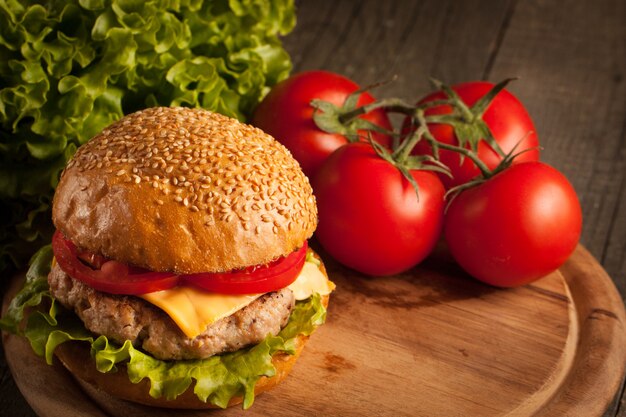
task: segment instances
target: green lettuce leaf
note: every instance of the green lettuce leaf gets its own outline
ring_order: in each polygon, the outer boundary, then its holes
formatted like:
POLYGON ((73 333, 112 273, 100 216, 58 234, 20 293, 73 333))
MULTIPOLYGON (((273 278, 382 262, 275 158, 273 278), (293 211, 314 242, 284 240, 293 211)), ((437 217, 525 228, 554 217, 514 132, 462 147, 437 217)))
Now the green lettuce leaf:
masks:
POLYGON ((124 115, 149 106, 166 105, 202 107, 245 120, 272 85, 287 77, 291 69, 290 59, 278 36, 287 34, 295 25, 294 0, 145 0, 49 0, 43 5, 37 0, 0 1, 0 272, 10 266, 21 267, 36 248, 48 242, 51 236, 50 201, 60 172, 77 148, 106 126, 124 115))
MULTIPOLYGON (((25 313, 25 309, 41 305, 45 298, 52 300, 49 291, 47 276, 50 271, 50 267, 53 255, 50 244, 41 248, 32 258, 30 262, 30 267, 26 275, 26 279, 23 287, 12 300, 5 315, 0 320, 0 329, 17 334, 23 334, 23 330, 19 327, 23 320, 25 313)), ((53 309, 50 312, 52 316, 56 313, 53 309)))
POLYGON ((91 344, 91 352, 99 372, 116 372, 118 363, 126 365, 129 378, 135 384, 147 377, 150 382, 150 395, 155 398, 164 397, 172 400, 187 390, 195 381, 194 392, 200 400, 225 408, 232 397, 243 395, 243 409, 250 407, 254 400, 254 386, 261 376, 273 376, 276 371, 271 358, 278 352, 295 353, 298 334, 309 335, 326 320, 326 311, 319 295, 315 294, 307 300, 297 302, 287 324, 278 335, 266 337, 261 343, 235 352, 218 355, 202 360, 172 361, 159 360, 133 347, 129 341, 120 346, 103 336, 95 337, 86 330, 77 316, 58 305, 50 295, 47 280, 52 254, 49 246, 43 248, 33 257, 25 285, 13 300, 7 313, 0 321, 0 328, 26 336, 36 354, 46 357, 47 363, 52 364, 54 350, 58 345, 67 341, 80 341, 91 344), (26 308, 40 306, 28 316, 25 328, 20 328, 26 308))

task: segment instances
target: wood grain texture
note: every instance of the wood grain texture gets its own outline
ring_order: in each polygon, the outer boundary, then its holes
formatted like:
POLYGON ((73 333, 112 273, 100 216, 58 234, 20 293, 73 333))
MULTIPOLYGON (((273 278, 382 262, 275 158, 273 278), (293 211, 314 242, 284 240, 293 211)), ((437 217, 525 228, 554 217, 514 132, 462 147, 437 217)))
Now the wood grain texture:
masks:
MULTIPOLYGON (((395 0, 384 2, 369 0, 304 0, 298 2, 298 23, 293 33, 283 40, 293 58, 295 70, 324 68, 346 74, 362 84, 398 77, 397 81, 376 90, 379 97, 401 96, 411 101, 429 90, 427 77, 433 75, 451 83, 487 77, 493 80, 513 75, 522 76, 510 89, 528 106, 544 148, 542 158, 564 172, 573 183, 580 197, 585 216, 582 241, 613 279, 622 296, 626 297, 626 140, 626 107, 624 79, 626 63, 626 3, 621 0, 583 1, 513 0, 429 1, 395 0)), ((19 394, 3 358, 0 353, 0 415, 31 417, 35 415, 19 394)), ((605 417, 626 417, 626 397, 617 398, 606 412, 605 417)))
POLYGON ((343 1, 299 2, 298 16, 299 20, 294 32, 284 39, 285 45, 293 58, 294 71, 313 69, 325 69, 341 73, 364 85, 387 80, 397 75, 397 80, 381 88, 379 95, 398 96, 411 100, 416 99, 430 88, 428 77, 433 76, 452 82, 482 78, 486 63, 497 48, 497 39, 511 6, 511 1, 462 1, 447 0, 434 2, 412 1, 343 1))
MULTIPOLYGON (((581 247, 562 269, 531 285, 513 290, 499 290, 472 280, 456 267, 444 254, 407 273, 392 277, 371 279, 330 262, 329 270, 339 286, 331 299, 327 323, 312 336, 292 374, 278 387, 260 396, 246 415, 352 415, 495 416, 560 415, 588 417, 601 415, 621 381, 626 355, 626 316, 621 300, 610 279, 590 254, 581 247)), ((84 386, 93 400, 87 398, 62 368, 48 366, 31 352, 24 340, 15 336, 4 336, 8 359, 20 387, 35 410, 44 417, 58 417, 67 415, 158 416, 171 415, 171 411, 130 404, 84 386)), ((205 411, 176 411, 181 416, 203 416, 205 411)), ((238 414, 242 411, 237 407, 218 413, 225 416, 238 414)))

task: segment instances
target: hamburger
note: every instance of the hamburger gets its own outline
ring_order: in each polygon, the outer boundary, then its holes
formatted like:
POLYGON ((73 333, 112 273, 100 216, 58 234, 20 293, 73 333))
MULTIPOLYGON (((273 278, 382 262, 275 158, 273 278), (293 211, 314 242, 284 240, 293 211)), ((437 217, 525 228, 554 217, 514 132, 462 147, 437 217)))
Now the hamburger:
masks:
POLYGON ((35 258, 24 289, 13 302, 4 323, 21 320, 25 306, 42 301, 21 330, 30 340, 35 351, 51 362, 53 353, 82 384, 116 397, 148 405, 176 408, 224 407, 242 402, 245 409, 251 405, 255 395, 276 385, 288 374, 313 329, 323 322, 330 292, 334 289, 318 256, 306 245, 318 222, 312 187, 287 149, 261 130, 222 115, 200 109, 178 108, 150 108, 124 117, 80 147, 62 173, 53 201, 53 222, 56 228, 51 251, 44 249, 35 258), (47 286, 40 281, 47 274, 47 286))

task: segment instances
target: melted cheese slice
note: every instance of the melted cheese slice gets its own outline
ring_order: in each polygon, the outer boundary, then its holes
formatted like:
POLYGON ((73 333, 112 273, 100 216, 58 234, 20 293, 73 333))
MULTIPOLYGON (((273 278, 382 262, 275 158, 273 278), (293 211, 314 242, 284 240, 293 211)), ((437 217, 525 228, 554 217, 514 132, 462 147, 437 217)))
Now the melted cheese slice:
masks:
POLYGON ((167 313, 172 319, 189 338, 193 338, 204 331, 207 326, 222 318, 230 315, 249 304, 263 294, 237 295, 227 295, 208 292, 191 286, 179 286, 171 289, 140 295, 138 296, 155 305, 167 313))
POLYGON ((302 271, 296 280, 287 287, 293 291, 296 300, 304 300, 310 297, 314 293, 318 293, 323 296, 329 294, 335 289, 335 284, 332 282, 321 272, 316 264, 312 262, 305 262, 302 271))
MULTIPOLYGON (((235 295, 227 295, 208 292, 191 286, 180 286, 172 289, 144 294, 139 296, 166 312, 189 338, 193 338, 205 331, 208 326, 220 319, 228 316, 245 307, 263 294, 235 295)), ((319 269, 315 263, 307 261, 297 279, 289 287, 294 293, 296 300, 303 300, 310 297, 314 292, 324 296, 328 294, 336 287, 319 269)))

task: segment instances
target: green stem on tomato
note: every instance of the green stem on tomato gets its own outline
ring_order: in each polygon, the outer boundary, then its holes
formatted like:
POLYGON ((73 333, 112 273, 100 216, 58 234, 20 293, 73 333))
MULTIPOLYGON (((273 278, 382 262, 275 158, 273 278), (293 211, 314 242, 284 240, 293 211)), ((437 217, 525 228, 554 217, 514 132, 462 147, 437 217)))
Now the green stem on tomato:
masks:
POLYGON ((411 153, 416 144, 420 141, 422 137, 428 129, 424 125, 420 125, 415 130, 408 139, 402 142, 400 146, 393 152, 392 157, 400 163, 404 163, 407 159, 411 153))
POLYGON ((469 123, 473 123, 477 116, 472 111, 458 95, 452 88, 438 80, 433 78, 430 78, 431 83, 439 90, 443 91, 449 99, 453 101, 455 106, 459 111, 465 122, 469 123))
POLYGON ((339 116, 339 122, 342 124, 347 124, 356 118, 362 115, 381 108, 390 113, 399 113, 408 116, 413 116, 415 109, 419 108, 422 109, 446 105, 450 105, 454 104, 450 99, 430 101, 416 105, 410 105, 400 99, 395 99, 391 98, 378 101, 358 107, 339 116))
POLYGON ((386 99, 384 100, 378 101, 358 107, 339 116, 339 121, 341 124, 345 124, 362 115, 383 107, 387 112, 395 112, 408 115, 412 114, 414 107, 399 99, 386 99))
MULTIPOLYGON (((428 128, 424 128, 424 136, 434 148, 438 148, 448 150, 459 153, 470 159, 479 169, 484 178, 490 178, 493 174, 484 162, 472 151, 463 147, 451 145, 437 141, 428 128)), ((415 112, 416 118, 421 126, 427 126, 424 113, 425 112, 419 110, 415 112)))

